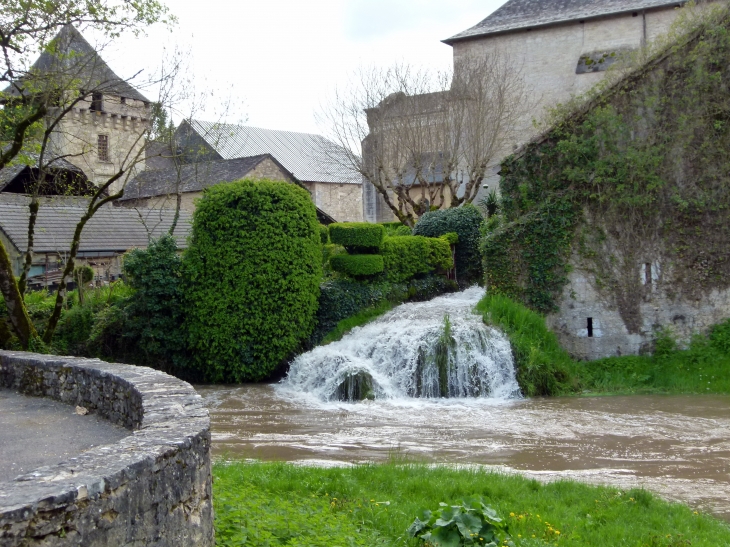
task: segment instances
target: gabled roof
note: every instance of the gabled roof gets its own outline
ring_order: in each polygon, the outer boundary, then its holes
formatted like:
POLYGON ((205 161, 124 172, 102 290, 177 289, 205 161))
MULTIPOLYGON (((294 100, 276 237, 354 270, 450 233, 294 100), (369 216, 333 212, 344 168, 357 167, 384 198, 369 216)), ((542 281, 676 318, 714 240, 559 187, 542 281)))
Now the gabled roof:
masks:
MULTIPOLYGON (((45 179, 40 185, 36 186, 37 195, 67 195, 72 192, 77 195, 88 195, 94 187, 80 168, 72 164, 63 158, 55 158, 46 165, 45 179)), ((38 166, 39 158, 37 154, 29 154, 30 158, 35 161, 32 165, 21 164, 11 165, 0 169, 0 192, 29 193, 28 183, 37 184, 40 171, 38 166)))
POLYGON ((208 161, 191 164, 186 164, 179 166, 179 180, 178 176, 178 168, 174 167, 152 170, 145 170, 132 180, 126 187, 123 200, 174 194, 178 192, 177 185, 180 181, 179 191, 182 193, 199 191, 219 183, 236 181, 244 178, 264 160, 269 159, 279 166, 283 173, 292 180, 291 174, 285 169, 269 154, 227 160, 208 161))
POLYGON ((336 144, 319 135, 277 130, 272 130, 232 124, 219 124, 198 120, 183 122, 178 130, 186 131, 185 125, 190 128, 224 159, 231 159, 266 154, 270 154, 275 158, 300 181, 309 182, 342 183, 360 184, 362 181, 359 175, 342 166, 346 163, 344 150, 339 152, 336 144), (343 155, 343 162, 333 161, 332 153, 343 155))
MULTIPOLYGON (((115 74, 98 53, 86 40, 74 26, 69 24, 63 27, 52 41, 50 46, 57 50, 59 54, 44 51, 29 70, 40 75, 47 74, 64 74, 76 81, 81 89, 92 90, 142 101, 149 102, 147 98, 126 81, 115 74)), ((17 95, 19 91, 10 85, 4 91, 12 95, 17 95)))
MULTIPOLYGON (((148 228, 154 239, 166 234, 172 224, 174 209, 143 209, 139 211, 129 208, 107 205, 101 207, 85 226, 82 235, 79 252, 124 252, 132 248, 145 247, 149 244, 148 228)), ((35 227, 34 250, 38 252, 68 252, 78 220, 85 213, 88 202, 87 198, 71 197, 54 197, 41 200, 35 227)), ((27 250, 27 236, 29 213, 29 198, 25 196, 0 194, 0 229, 20 252, 27 250)), ((185 247, 191 223, 191 214, 180 210, 180 217, 174 234, 180 247, 185 247)))
POLYGON ((677 6, 686 3, 687 0, 514 0, 510 0, 477 25, 443 41, 450 45, 456 42, 494 34, 600 17, 640 11, 646 9, 677 6))

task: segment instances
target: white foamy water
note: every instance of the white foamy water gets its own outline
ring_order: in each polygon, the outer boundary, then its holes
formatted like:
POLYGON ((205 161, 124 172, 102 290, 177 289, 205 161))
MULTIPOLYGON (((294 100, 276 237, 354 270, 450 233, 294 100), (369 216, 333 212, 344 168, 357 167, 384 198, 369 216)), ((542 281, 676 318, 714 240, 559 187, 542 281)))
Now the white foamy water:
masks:
POLYGON ((277 388, 282 392, 307 396, 323 402, 352 397, 356 380, 366 379, 368 394, 376 399, 485 397, 499 399, 521 398, 510 345, 504 333, 483 324, 482 317, 472 311, 484 294, 484 289, 473 287, 461 292, 439 297, 427 302, 403 304, 371 323, 353 330, 340 341, 319 347, 298 357, 292 362, 288 375, 277 388), (450 328, 444 333, 447 316, 450 328))

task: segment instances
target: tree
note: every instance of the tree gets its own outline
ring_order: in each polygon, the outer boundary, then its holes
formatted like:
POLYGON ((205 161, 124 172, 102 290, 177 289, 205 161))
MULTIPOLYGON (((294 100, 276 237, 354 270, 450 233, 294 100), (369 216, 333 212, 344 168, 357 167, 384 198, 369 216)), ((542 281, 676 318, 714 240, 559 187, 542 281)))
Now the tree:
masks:
MULTIPOLYGON (((24 0, 5 4, 0 12, 0 84, 7 84, 7 88, 0 93, 0 101, 3 105, 0 169, 17 162, 32 162, 35 167, 33 178, 27 190, 31 196, 28 232, 28 246, 20 281, 15 280, 8 252, 0 241, 0 289, 8 310, 10 323, 23 348, 27 348, 38 335, 29 319, 23 297, 27 276, 32 260, 34 227, 39 207, 40 187, 49 180, 56 181, 56 168, 60 162, 89 152, 97 143, 78 143, 76 154, 59 153, 58 139, 64 137, 62 122, 76 107, 87 105, 92 109, 98 96, 114 92, 126 82, 115 75, 101 61, 97 51, 87 52, 89 45, 81 38, 84 48, 75 47, 80 43, 75 25, 102 31, 110 38, 125 32, 142 32, 146 26, 156 22, 171 22, 167 8, 156 0, 141 0, 133 2, 116 2, 104 0, 24 0), (30 63, 39 54, 38 62, 30 63)), ((67 281, 73 274, 82 231, 89 219, 104 205, 122 196, 125 183, 141 160, 143 149, 140 145, 147 131, 142 129, 128 148, 119 155, 112 172, 90 187, 88 205, 85 213, 78 221, 60 285, 57 292, 55 307, 43 334, 43 342, 50 342, 61 314, 67 281)))
POLYGON ((333 100, 320 112, 319 120, 338 147, 346 151, 345 155, 329 153, 330 160, 358 173, 375 188, 398 219, 411 228, 420 216, 429 210, 459 206, 473 201, 489 171, 513 142, 516 124, 529 102, 520 69, 507 54, 486 54, 466 58, 457 63, 453 73, 436 75, 404 65, 397 65, 387 69, 361 70, 350 88, 336 91, 333 100))

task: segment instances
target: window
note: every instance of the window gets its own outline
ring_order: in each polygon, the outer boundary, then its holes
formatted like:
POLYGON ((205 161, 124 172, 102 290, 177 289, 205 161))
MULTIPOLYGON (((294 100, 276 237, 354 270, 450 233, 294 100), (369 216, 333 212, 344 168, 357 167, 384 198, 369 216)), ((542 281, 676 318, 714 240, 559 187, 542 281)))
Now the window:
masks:
POLYGON ((593 318, 588 316, 587 321, 587 333, 588 337, 593 337, 594 334, 593 329, 593 318))
POLYGON ((108 135, 98 135, 98 142, 97 146, 98 156, 99 161, 109 162, 109 148, 108 135))
POLYGON ((120 97, 120 103, 122 104, 126 104, 126 97, 120 97))
POLYGON ((103 109, 103 95, 100 93, 92 93, 91 104, 89 110, 94 111, 101 112, 103 109))
POLYGON ((644 266, 644 284, 650 287, 652 286, 652 267, 651 263, 645 263, 644 266))

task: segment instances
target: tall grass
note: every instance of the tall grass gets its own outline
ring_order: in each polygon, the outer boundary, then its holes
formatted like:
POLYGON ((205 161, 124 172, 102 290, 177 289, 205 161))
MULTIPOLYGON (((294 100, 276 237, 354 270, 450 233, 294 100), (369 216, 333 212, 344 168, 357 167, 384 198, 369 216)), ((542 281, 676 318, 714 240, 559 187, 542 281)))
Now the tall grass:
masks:
POLYGON ((349 317, 338 322, 335 327, 325 336, 320 345, 324 345, 341 340, 343 336, 350 332, 354 328, 364 325, 376 319, 392 309, 395 305, 389 301, 383 301, 376 305, 365 309, 349 317))
POLYGON ((555 334, 547 328, 544 318, 517 302, 499 294, 488 294, 477 304, 477 309, 483 316, 485 322, 503 330, 508 336, 512 345, 517 365, 517 379, 525 395, 566 395, 580 392, 599 394, 654 393, 677 394, 730 394, 730 320, 715 326, 708 335, 696 335, 686 349, 679 349, 668 331, 658 332, 655 355, 613 357, 589 362, 575 361, 561 347, 555 334))
POLYGON ((405 531, 422 509, 437 509, 439 502, 450 504, 467 497, 480 496, 505 520, 516 547, 569 546, 685 547, 714 547, 730 544, 730 528, 727 524, 678 504, 661 501, 644 490, 621 491, 614 488, 591 486, 570 481, 543 484, 526 478, 474 469, 461 470, 413 464, 360 465, 350 468, 313 468, 281 463, 239 463, 215 464, 213 486, 217 545, 222 547, 237 546, 419 546, 405 531))
POLYGON ((579 385, 572 371, 573 362, 566 351, 562 349, 555 334, 548 329, 542 316, 505 296, 489 293, 477 304, 477 311, 481 313, 485 322, 502 330, 507 334, 512 346, 517 367, 517 380, 526 396, 558 395, 573 393, 579 390, 579 385))

